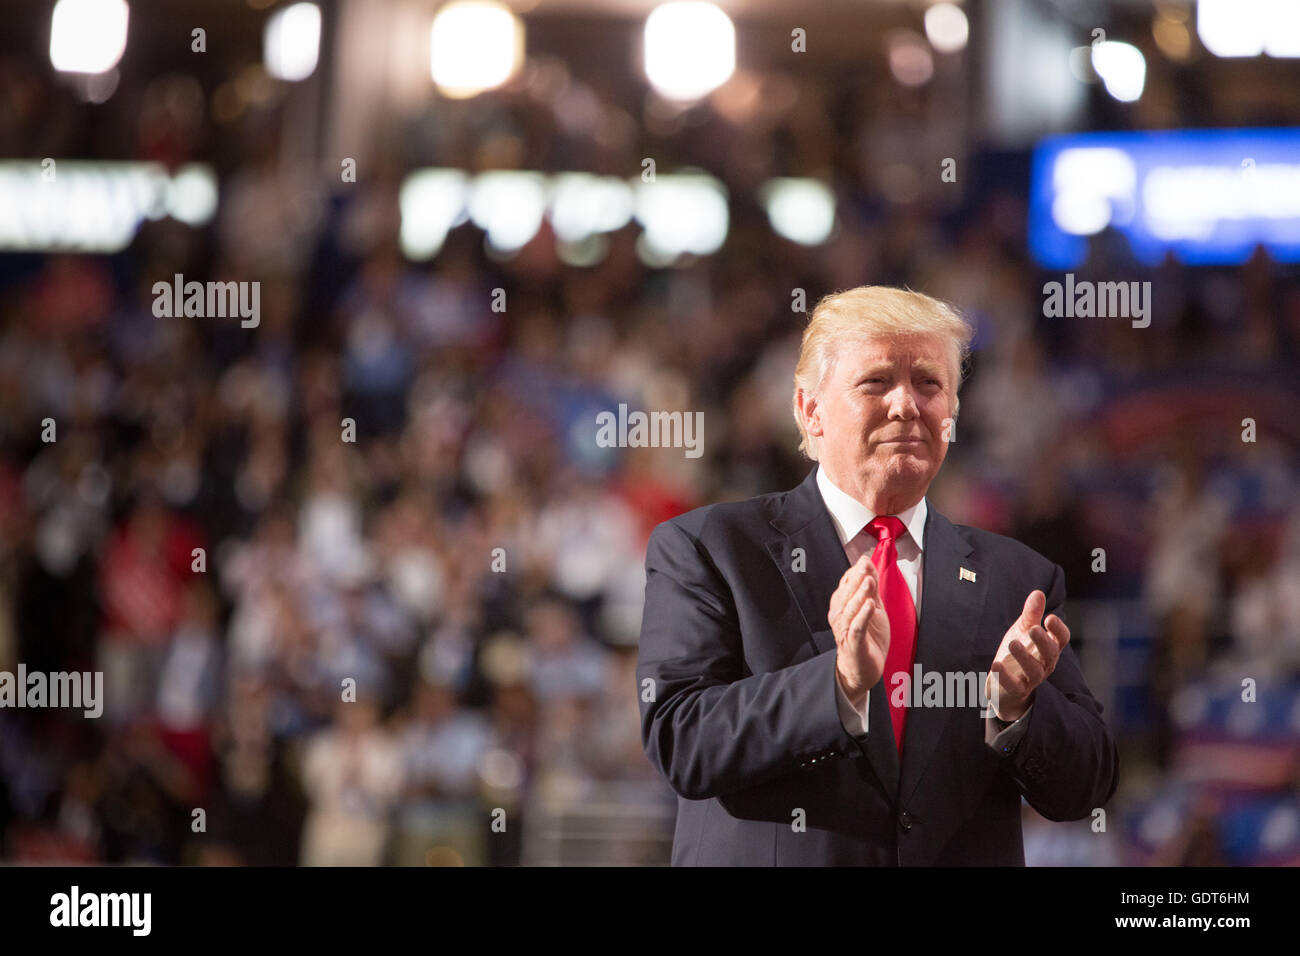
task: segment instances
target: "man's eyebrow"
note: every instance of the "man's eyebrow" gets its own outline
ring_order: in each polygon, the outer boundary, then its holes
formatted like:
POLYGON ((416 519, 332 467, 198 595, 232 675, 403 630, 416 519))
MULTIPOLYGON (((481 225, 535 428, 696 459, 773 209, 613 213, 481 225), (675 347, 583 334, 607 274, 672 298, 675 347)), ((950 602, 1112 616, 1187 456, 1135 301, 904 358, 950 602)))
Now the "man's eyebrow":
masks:
POLYGON ((919 359, 913 363, 913 369, 920 372, 938 377, 942 375, 943 369, 942 365, 927 359, 919 359))
POLYGON ((856 372, 853 376, 854 380, 859 380, 885 372, 892 372, 895 367, 895 363, 887 361, 879 361, 864 367, 856 372))

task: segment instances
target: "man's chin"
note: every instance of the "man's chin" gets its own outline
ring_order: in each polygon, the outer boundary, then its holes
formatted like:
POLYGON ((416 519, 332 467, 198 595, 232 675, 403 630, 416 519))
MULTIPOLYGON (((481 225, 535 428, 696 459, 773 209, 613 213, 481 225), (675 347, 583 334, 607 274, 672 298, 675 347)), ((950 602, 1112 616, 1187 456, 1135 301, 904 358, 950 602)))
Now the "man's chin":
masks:
POLYGON ((915 467, 927 469, 931 466, 932 460, 929 451, 922 446, 898 445, 889 459, 889 466, 894 467, 915 467))
POLYGON ((886 473, 889 478, 912 482, 919 481, 928 481, 937 469, 936 465, 926 452, 918 453, 906 451, 901 451, 892 455, 886 464, 886 473))

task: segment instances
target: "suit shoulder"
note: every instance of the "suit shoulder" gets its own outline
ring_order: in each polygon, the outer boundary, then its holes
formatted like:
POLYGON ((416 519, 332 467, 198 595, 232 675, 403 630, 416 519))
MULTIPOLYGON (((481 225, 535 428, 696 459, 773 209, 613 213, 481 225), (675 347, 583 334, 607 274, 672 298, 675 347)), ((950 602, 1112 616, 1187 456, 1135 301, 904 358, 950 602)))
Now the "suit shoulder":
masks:
POLYGON ((696 508, 660 523, 653 531, 652 536, 661 538, 676 534, 684 534, 695 542, 707 542, 712 540, 733 538, 739 533, 767 526, 778 502, 787 492, 775 492, 735 501, 715 503, 696 508))
POLYGON ((979 554, 988 556, 995 561, 1020 563, 1028 567, 1032 570, 1050 575, 1056 566, 1055 562, 1014 538, 968 525, 953 525, 959 535, 966 539, 979 554))

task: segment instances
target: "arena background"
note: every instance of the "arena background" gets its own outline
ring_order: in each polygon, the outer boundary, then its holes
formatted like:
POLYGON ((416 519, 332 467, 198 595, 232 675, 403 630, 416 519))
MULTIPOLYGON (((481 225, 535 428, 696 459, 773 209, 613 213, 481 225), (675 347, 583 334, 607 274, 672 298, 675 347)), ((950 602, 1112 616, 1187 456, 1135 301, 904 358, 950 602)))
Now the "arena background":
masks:
POLYGON ((979 329, 957 436, 930 499, 951 518, 1016 537, 1065 567, 1074 642, 1121 747, 1121 785, 1103 820, 1050 824, 1024 808, 1030 865, 1300 863, 1300 510, 1297 499, 1300 206, 1300 20, 1291 3, 1000 2, 719 1, 734 29, 698 6, 646 35, 652 0, 534 0, 468 13, 421 0, 66 0, 4 3, 0 47, 0 671, 102 671, 104 713, 0 708, 0 860, 11 863, 360 864, 665 864, 675 799, 641 752, 633 673, 647 536, 656 523, 694 506, 793 487, 807 471, 788 406, 799 331, 819 295, 863 283, 905 285, 954 302, 979 329), (602 447, 595 416, 618 407, 703 413, 700 449, 602 447), (1078 281, 1151 283, 1149 319, 1049 315, 1045 284, 1078 281), (183 281, 257 283, 257 315, 166 315, 153 286, 183 281), (1153 131, 1209 131, 1170 138, 1057 139, 1053 136, 1153 131), (1161 186, 1138 153, 1154 143, 1161 186))

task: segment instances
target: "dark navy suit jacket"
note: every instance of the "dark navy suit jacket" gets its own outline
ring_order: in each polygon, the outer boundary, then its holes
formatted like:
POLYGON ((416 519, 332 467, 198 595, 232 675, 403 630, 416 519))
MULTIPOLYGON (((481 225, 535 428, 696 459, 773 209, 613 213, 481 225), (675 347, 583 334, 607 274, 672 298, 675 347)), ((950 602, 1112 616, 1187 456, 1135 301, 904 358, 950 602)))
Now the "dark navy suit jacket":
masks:
MULTIPOLYGON (((817 487, 814 471, 794 490, 696 509, 657 526, 648 544, 646 596, 638 659, 638 689, 644 750, 680 798, 671 862, 681 865, 1024 865, 1020 797, 1051 821, 1081 820, 1106 803, 1117 787, 1117 748, 1068 645, 1051 676, 1036 691, 1023 734, 1007 753, 989 747, 979 705, 911 707, 901 761, 894 741, 883 679, 870 693, 867 736, 856 739, 845 730, 838 711, 835 677, 836 644, 827 619, 829 600, 849 564, 817 487)), ((1066 592, 1061 568, 1013 539, 953 523, 930 507, 925 528, 922 605, 915 658, 925 672, 978 672, 980 688, 1006 630, 1017 620, 1030 590, 1044 590, 1048 612, 1060 615, 1066 592)))

